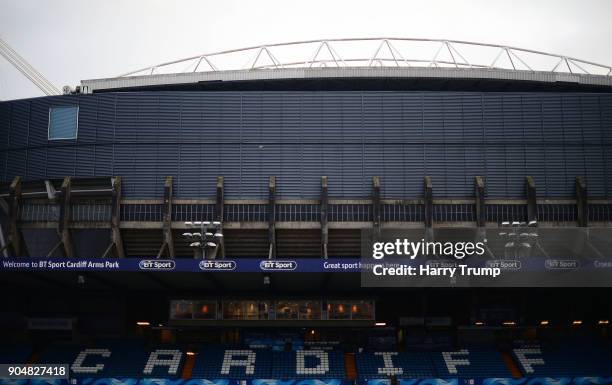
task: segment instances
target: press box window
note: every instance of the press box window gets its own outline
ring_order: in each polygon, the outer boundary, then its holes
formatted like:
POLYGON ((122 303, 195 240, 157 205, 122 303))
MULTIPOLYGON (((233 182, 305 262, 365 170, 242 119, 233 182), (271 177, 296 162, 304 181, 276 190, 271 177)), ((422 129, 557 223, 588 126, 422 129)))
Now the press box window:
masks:
POLYGON ((63 106, 61 107, 51 107, 49 111, 48 140, 77 139, 78 123, 78 107, 74 106, 63 106))

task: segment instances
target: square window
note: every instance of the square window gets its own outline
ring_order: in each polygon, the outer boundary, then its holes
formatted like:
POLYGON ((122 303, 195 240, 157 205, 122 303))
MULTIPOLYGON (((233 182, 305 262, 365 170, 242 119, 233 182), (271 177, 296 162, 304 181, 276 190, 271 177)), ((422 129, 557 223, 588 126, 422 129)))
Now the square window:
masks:
POLYGON ((55 107, 50 107, 49 112, 48 140, 56 140, 75 139, 77 138, 78 124, 78 106, 57 106, 55 107))

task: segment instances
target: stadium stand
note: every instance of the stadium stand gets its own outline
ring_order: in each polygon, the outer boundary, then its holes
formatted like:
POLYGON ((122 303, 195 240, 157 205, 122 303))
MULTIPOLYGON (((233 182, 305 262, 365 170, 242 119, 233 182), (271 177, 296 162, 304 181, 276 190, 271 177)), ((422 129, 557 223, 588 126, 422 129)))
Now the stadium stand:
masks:
POLYGON ((284 379, 297 378, 344 378, 345 376, 343 352, 332 350, 333 351, 318 349, 309 349, 305 350, 299 350, 292 352, 275 352, 273 357, 274 361, 271 372, 272 378, 284 379))
POLYGON ((600 375, 608 376, 612 374, 612 362, 609 347, 596 342, 590 343, 571 341, 557 345, 546 343, 541 343, 521 346, 514 349, 513 354, 524 376, 566 376, 570 377, 600 375))
POLYGON ((382 378, 394 375, 400 377, 423 378, 431 378, 436 376, 436 372, 428 352, 364 352, 356 355, 357 370, 360 378, 366 379, 373 378, 382 378))
POLYGON ((467 346, 462 349, 454 351, 446 351, 432 354, 433 360, 438 376, 459 376, 464 377, 479 378, 500 376, 511 377, 511 374, 505 364, 499 351, 493 348, 487 348, 479 346, 467 346))
MULTIPOLYGON (((400 379, 467 378, 517 378, 516 367, 520 368, 522 377, 528 378, 541 377, 575 377, 612 376, 610 346, 602 342, 569 338, 561 341, 521 343, 514 348, 510 358, 514 369, 510 368, 499 350, 491 345, 464 345, 460 348, 440 350, 377 351, 367 350, 354 353, 350 350, 344 351, 341 344, 309 342, 305 344, 306 349, 291 349, 289 343, 284 351, 275 350, 272 346, 264 348, 254 348, 241 345, 208 345, 196 350, 195 357, 191 355, 193 366, 189 371, 189 377, 196 379, 220 379, 243 380, 265 379, 286 380, 315 379, 341 380, 351 378, 363 381, 394 377, 400 379), (350 357, 355 366, 349 371, 346 357, 350 357)), ((127 339, 123 340, 100 340, 88 346, 68 343, 55 343, 34 355, 28 345, 0 346, 0 362, 24 363, 33 357, 37 357, 36 363, 69 363, 72 378, 144 378, 177 379, 182 377, 188 349, 181 345, 149 345, 144 340, 127 339)))
POLYGON ((32 352, 32 350, 29 346, 25 345, 0 345, 0 363, 27 363, 28 360, 32 352))
POLYGON ((199 351, 192 373, 194 378, 221 378, 242 379, 265 378, 271 378, 272 356, 272 352, 266 349, 226 349, 220 346, 207 347, 199 351))

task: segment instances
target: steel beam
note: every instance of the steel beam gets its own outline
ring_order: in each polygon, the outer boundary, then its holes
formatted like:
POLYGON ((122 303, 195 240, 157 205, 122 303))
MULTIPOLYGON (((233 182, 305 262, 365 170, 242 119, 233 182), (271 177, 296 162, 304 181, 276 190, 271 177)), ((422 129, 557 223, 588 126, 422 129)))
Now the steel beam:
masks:
POLYGON ((329 237, 328 220, 328 176, 321 176, 321 186, 320 209, 320 215, 321 237, 321 254, 323 258, 328 259, 328 241, 329 237))
MULTIPOLYGON (((224 214, 224 206, 225 202, 224 199, 224 176, 217 176, 216 193, 215 219, 215 220, 221 223, 221 232, 223 232, 224 214)), ((224 237, 219 239, 218 253, 222 260, 225 258, 225 244, 224 237)))
POLYGON ((70 229, 69 230, 71 218, 72 178, 70 177, 65 177, 61 186, 61 194, 60 211, 58 225, 58 233, 63 247, 65 257, 74 257, 75 254, 70 229))
POLYGON ((120 227, 121 190, 122 191, 121 177, 118 176, 113 178, 111 182, 112 186, 111 211, 111 219, 110 223, 111 229, 111 242, 108 248, 105 252, 103 257, 107 257, 113 248, 117 256, 121 258, 125 257, 125 252, 120 227))
POLYGON ((536 189, 536 185, 534 180, 532 176, 527 176, 525 184, 526 191, 527 205, 527 222, 537 221, 537 204, 536 189))
POLYGON ((22 196, 21 182, 22 180, 20 176, 16 176, 13 180, 9 187, 9 217, 8 240, 7 245, 12 256, 23 256, 27 254, 27 252, 23 235, 19 226, 21 212, 22 196))
POLYGON ((433 195, 432 178, 429 176, 425 176, 424 179, 424 220, 426 228, 432 228, 433 222, 433 195))
POLYGON ((268 221, 268 233, 269 251, 268 258, 271 259, 276 258, 277 251, 276 246, 276 209, 276 180, 275 176, 270 176, 269 181, 269 195, 267 211, 268 221))
POLYGON ((372 196, 372 202, 373 224, 373 229, 376 237, 380 237, 381 229, 381 205, 380 182, 380 176, 372 176, 372 185, 373 189, 372 196))
POLYGON ((575 188, 577 207, 577 218, 578 226, 583 227, 588 227, 588 208, 587 187, 587 183, 585 178, 581 176, 577 176, 575 180, 575 188))
POLYGON ((165 180, 164 191, 162 227, 163 235, 163 242, 158 253, 157 258, 161 258, 166 251, 168 258, 175 259, 175 252, 174 243, 171 225, 172 223, 172 206, 173 184, 173 180, 172 176, 167 176, 165 180))
POLYGON ((485 199, 485 186, 483 178, 480 176, 475 176, 475 199, 476 219, 476 223, 478 227, 484 227, 486 222, 485 199))

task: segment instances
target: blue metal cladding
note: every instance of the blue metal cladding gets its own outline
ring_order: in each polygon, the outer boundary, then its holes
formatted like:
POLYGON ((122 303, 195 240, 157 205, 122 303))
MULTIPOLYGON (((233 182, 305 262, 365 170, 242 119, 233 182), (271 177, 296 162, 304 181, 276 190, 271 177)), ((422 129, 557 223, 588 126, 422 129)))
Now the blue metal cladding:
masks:
POLYGON ((320 175, 328 176, 330 197, 362 198, 371 196, 371 176, 381 176, 382 197, 393 199, 422 197, 424 175, 432 176, 435 197, 461 198, 473 196, 474 175, 485 177, 487 196, 491 198, 518 198, 524 196, 524 177, 529 174, 535 178, 538 196, 552 198, 573 197, 575 176, 587 177, 589 197, 612 197, 612 94, 564 93, 399 92, 128 92, 41 98, 0 103, 0 180, 7 182, 17 175, 33 180, 71 175, 80 177, 122 175, 125 197, 153 198, 162 196, 164 176, 173 175, 175 196, 185 198, 209 198, 214 196, 216 176, 225 176, 226 198, 266 198, 268 194, 268 176, 276 176, 278 198, 318 198, 320 190, 320 175), (49 107, 79 106, 77 140, 48 141, 49 107))

